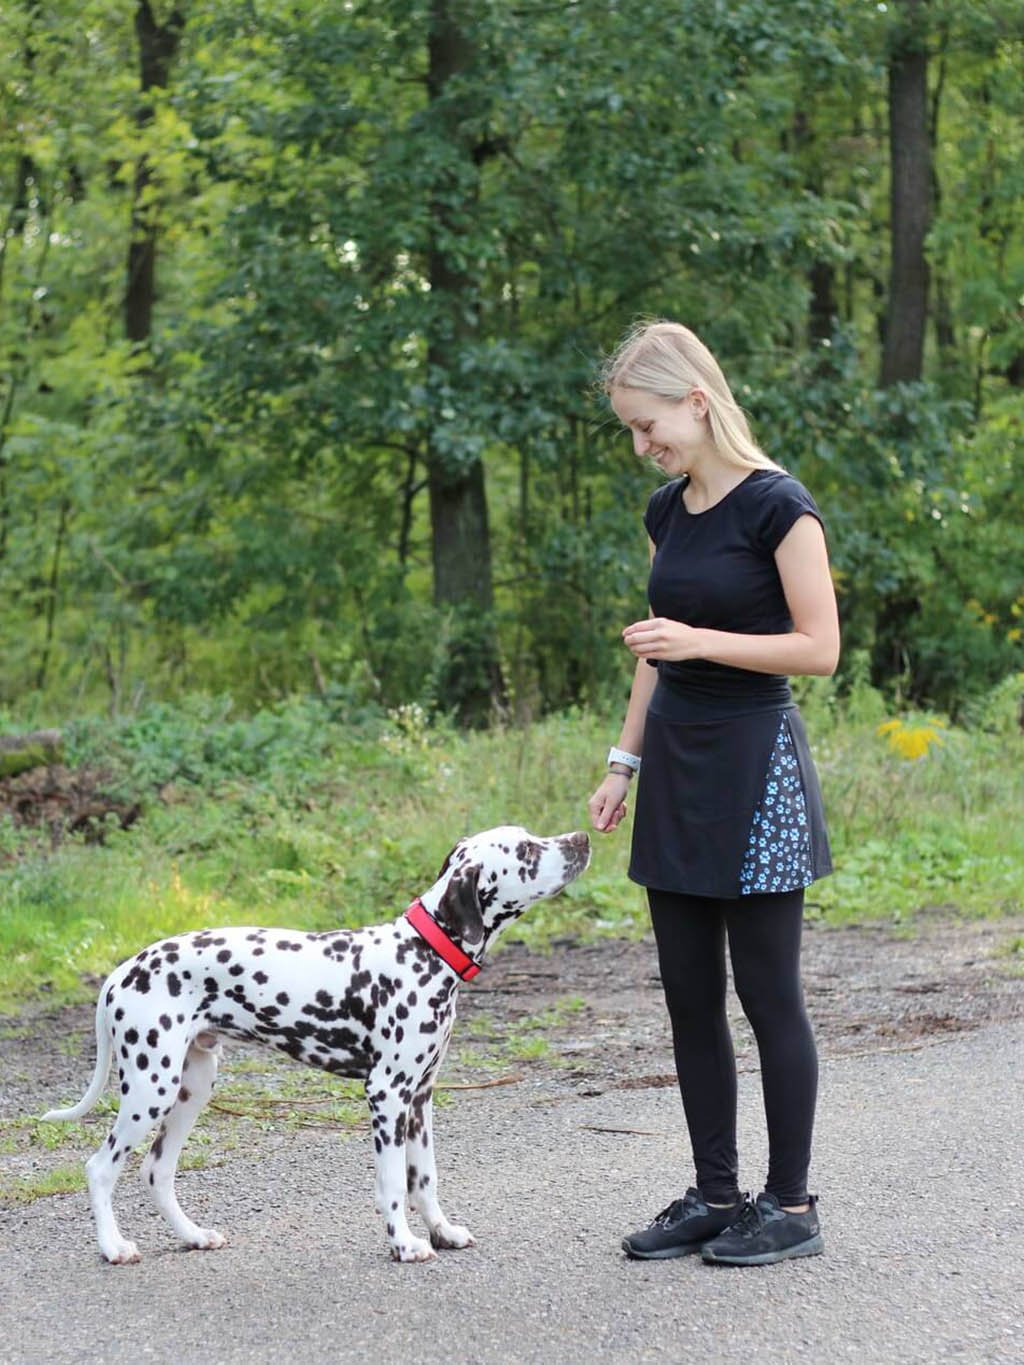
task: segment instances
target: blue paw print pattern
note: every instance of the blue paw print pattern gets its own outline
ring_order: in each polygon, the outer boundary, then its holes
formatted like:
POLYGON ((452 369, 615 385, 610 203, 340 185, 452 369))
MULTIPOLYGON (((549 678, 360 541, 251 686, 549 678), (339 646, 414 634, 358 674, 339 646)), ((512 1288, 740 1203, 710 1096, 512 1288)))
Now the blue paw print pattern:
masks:
POLYGON ((755 811, 740 877, 740 894, 787 892, 807 886, 813 881, 810 830, 798 761, 786 718, 783 716, 769 763, 765 789, 755 811))

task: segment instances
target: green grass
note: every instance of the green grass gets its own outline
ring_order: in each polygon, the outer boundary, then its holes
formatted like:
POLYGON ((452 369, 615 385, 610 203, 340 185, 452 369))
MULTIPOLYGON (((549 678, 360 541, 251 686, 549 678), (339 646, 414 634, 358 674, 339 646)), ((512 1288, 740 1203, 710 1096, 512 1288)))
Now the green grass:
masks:
MULTIPOLYGON (((109 829, 103 846, 72 839, 53 850, 47 839, 0 822, 0 1012, 42 994, 54 1001, 86 998, 113 964, 155 938, 202 925, 260 923, 312 929, 371 923, 397 915, 432 880, 456 836, 511 821, 545 834, 587 826, 585 801, 602 774, 604 752, 617 733, 618 717, 572 713, 526 728, 467 734, 431 727, 416 709, 354 725, 305 700, 248 718, 237 718, 224 700, 196 699, 178 708, 159 707, 116 723, 96 721, 68 728, 68 762, 107 768, 121 793, 145 800, 144 817, 130 830, 109 829)), ((1010 723, 988 717, 974 730, 946 728, 919 758, 903 758, 877 726, 892 717, 879 696, 863 686, 841 704, 827 681, 815 680, 804 685, 802 700, 825 791, 838 871, 809 892, 809 913, 832 922, 909 919, 920 906, 947 905, 971 915, 1019 912, 1024 875, 1024 827, 1015 814, 1024 807, 1024 741, 1010 723)), ((536 907, 508 933, 541 948, 558 938, 642 934, 647 924, 643 892, 627 880, 628 825, 611 836, 595 836, 592 868, 560 897, 536 907)))
POLYGON ((86 1184, 83 1166, 80 1162, 75 1165, 60 1166, 39 1174, 0 1178, 0 1208, 28 1204, 43 1198, 84 1191, 86 1184))

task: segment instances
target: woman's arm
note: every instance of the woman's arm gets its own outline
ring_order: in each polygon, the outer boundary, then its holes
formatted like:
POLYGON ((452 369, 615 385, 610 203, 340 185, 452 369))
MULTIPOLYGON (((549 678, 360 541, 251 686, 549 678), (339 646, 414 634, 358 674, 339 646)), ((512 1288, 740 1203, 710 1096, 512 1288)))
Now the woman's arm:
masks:
POLYGON ((648 705, 658 680, 657 670, 647 665, 644 659, 638 659, 631 688, 630 698, 620 735, 616 747, 638 756, 642 756, 644 730, 648 705))
MULTIPOLYGON (((637 662, 627 711, 616 747, 636 755, 641 755, 645 720, 648 704, 657 681, 657 671, 640 658, 637 662)), ((593 827, 602 832, 612 832, 626 815, 625 798, 633 777, 616 771, 609 771, 598 788, 588 802, 588 809, 593 827)))
POLYGON ((835 671, 839 655, 838 611, 828 563, 824 533, 817 519, 808 514, 799 518, 776 549, 775 558, 794 629, 781 635, 753 635, 699 628, 662 618, 634 623, 623 632, 624 641, 639 660, 656 659, 676 661, 703 659, 751 671, 795 675, 813 674, 830 675, 835 671))

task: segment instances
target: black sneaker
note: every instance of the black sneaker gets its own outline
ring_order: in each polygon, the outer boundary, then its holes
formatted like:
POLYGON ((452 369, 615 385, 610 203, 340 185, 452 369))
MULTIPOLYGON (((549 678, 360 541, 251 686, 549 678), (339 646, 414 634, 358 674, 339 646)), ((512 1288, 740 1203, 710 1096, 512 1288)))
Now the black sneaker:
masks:
POLYGON ((776 1197, 762 1192, 753 1204, 748 1204, 734 1224, 701 1248, 705 1262, 733 1265, 765 1265, 788 1259, 820 1254, 824 1249, 816 1208, 816 1197, 809 1197, 810 1208, 805 1213, 789 1213, 782 1209, 776 1197))
POLYGON ((639 1259, 664 1259, 695 1253, 701 1249, 702 1245, 735 1222, 743 1207, 746 1198, 741 1198, 735 1204, 719 1208, 709 1206, 696 1188, 689 1188, 682 1199, 677 1199, 655 1217, 646 1229, 633 1233, 622 1240, 622 1248, 628 1256, 639 1259))

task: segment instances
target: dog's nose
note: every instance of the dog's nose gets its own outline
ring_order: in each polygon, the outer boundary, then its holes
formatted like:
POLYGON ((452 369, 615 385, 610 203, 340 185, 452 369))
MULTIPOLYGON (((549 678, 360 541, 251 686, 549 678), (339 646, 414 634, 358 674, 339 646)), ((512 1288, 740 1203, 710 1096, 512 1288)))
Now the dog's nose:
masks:
POLYGON ((589 849, 590 845, 589 835, 583 831, 577 831, 566 836, 566 842, 570 844, 573 848, 581 852, 589 849))

